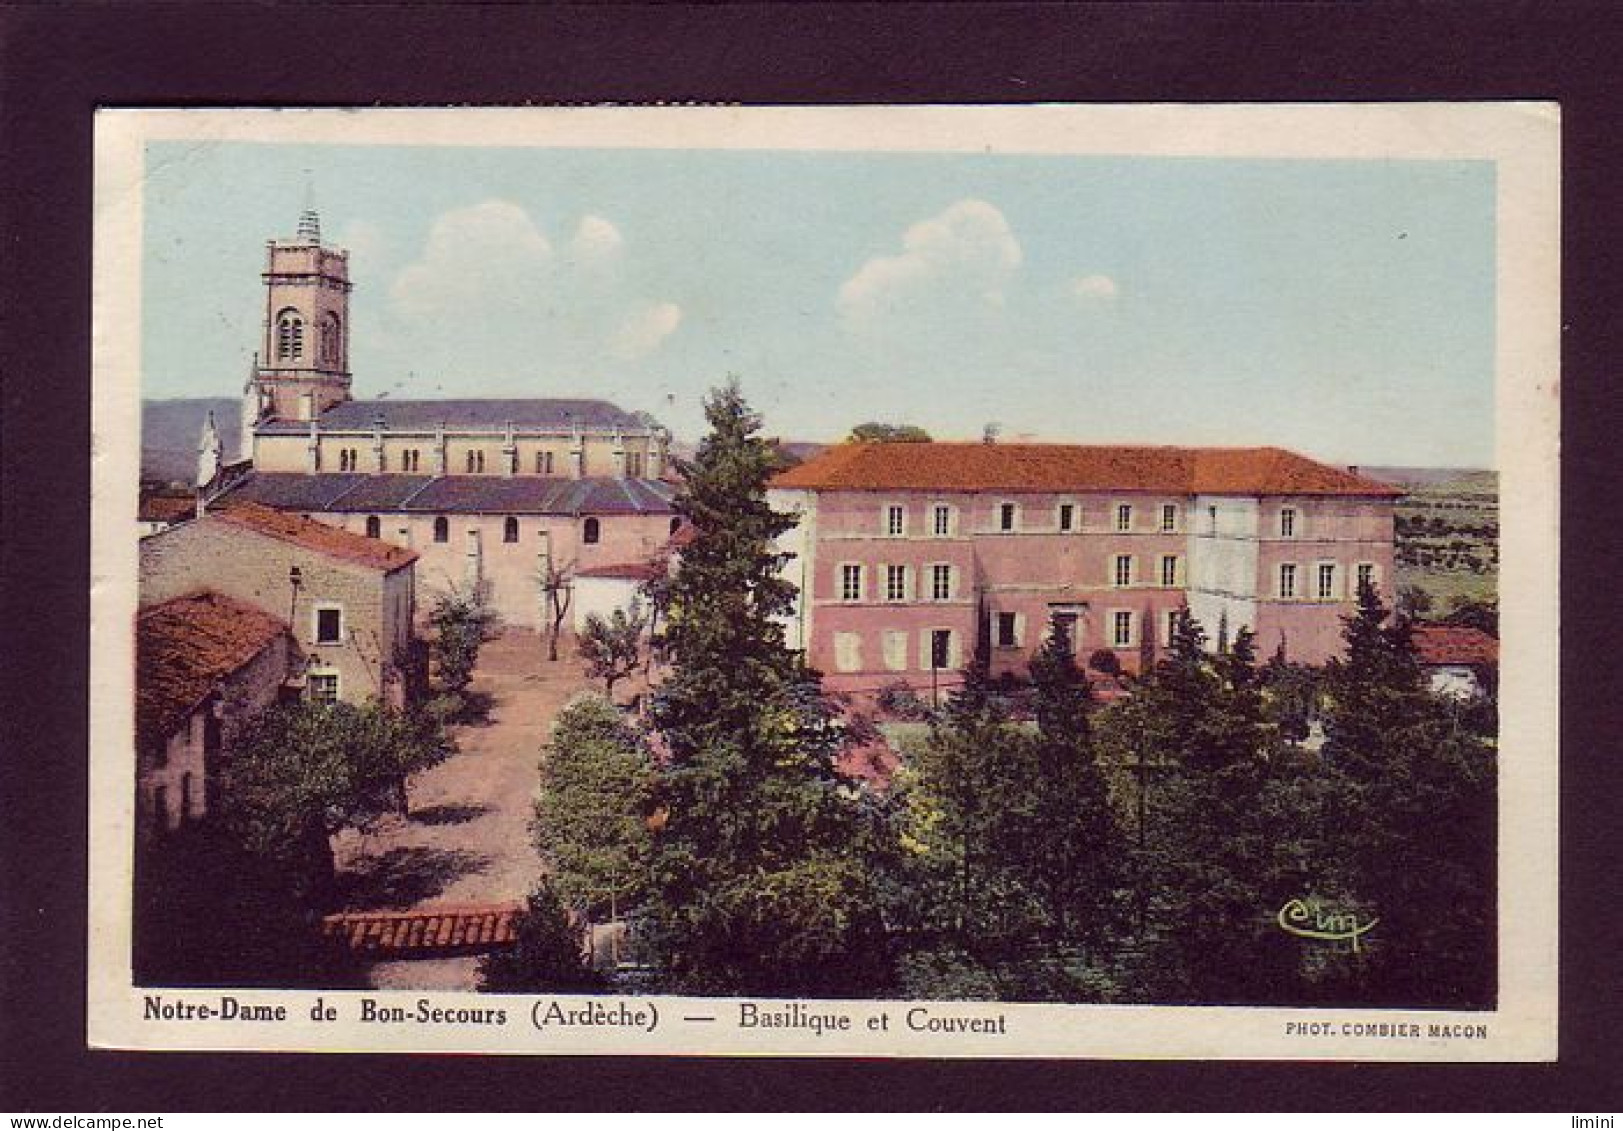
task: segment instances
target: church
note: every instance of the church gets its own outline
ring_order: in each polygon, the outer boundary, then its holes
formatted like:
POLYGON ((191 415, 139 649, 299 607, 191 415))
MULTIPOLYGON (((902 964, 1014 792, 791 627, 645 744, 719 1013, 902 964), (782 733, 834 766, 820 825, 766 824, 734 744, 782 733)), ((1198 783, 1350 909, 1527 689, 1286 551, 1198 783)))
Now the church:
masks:
POLYGON ((318 213, 306 209, 292 238, 268 240, 264 273, 265 303, 260 348, 242 395, 242 451, 228 464, 212 420, 203 433, 198 481, 205 505, 217 508, 246 502, 290 512, 418 552, 418 578, 428 607, 437 591, 479 592, 505 623, 541 629, 552 622, 543 609, 542 580, 628 574, 664 552, 679 525, 671 504, 668 432, 648 417, 597 399, 521 399, 359 400, 351 396, 349 254, 323 243, 318 213))

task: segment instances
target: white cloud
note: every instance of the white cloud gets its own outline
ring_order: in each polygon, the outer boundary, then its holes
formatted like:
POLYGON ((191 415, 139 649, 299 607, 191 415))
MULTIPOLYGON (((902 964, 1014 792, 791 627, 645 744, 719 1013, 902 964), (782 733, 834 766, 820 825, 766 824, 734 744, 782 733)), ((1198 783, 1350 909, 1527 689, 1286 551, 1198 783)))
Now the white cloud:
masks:
POLYGON ((502 393, 516 393, 530 381, 601 373, 607 357, 630 363, 653 353, 676 329, 683 315, 679 306, 639 283, 623 234, 608 218, 587 214, 555 242, 521 205, 508 200, 491 199, 443 213, 433 222, 421 251, 391 282, 383 328, 392 364, 405 372, 435 377, 477 375, 502 393))
POLYGON ((683 312, 675 303, 665 302, 648 307, 633 314, 624 320, 611 338, 610 347, 614 355, 625 360, 634 360, 651 354, 680 324, 683 312))
POLYGON ((915 223, 903 233, 901 254, 870 258, 839 288, 836 306, 849 323, 865 323, 884 313, 940 302, 965 303, 1000 309, 1004 302, 1004 290, 1024 259, 1022 249, 1000 210, 985 201, 969 199, 956 202, 934 217, 915 223))
POLYGON ((1093 274, 1075 279, 1071 285, 1071 294, 1080 301, 1085 302, 1114 299, 1119 293, 1118 285, 1111 277, 1100 274, 1093 274))
POLYGON ((623 252, 625 241, 617 227, 609 221, 594 215, 588 215, 582 219, 569 245, 570 260, 579 265, 589 267, 608 267, 617 262, 623 252))
POLYGON ((468 308, 493 298, 505 305, 545 285, 553 259, 552 246, 521 207, 506 200, 493 199, 442 214, 433 224, 422 256, 399 273, 390 290, 391 297, 404 313, 419 317, 466 313, 468 308))

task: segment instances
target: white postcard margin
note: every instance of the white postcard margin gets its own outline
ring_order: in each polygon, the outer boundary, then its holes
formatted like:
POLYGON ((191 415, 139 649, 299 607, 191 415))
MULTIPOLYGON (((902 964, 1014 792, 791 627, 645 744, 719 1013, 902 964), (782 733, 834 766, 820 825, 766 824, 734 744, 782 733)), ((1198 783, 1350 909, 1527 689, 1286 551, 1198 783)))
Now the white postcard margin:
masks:
POLYGON ((785 1055, 1541 1062, 1557 1056, 1559 565, 1560 118, 1552 102, 1491 103, 779 108, 709 107, 309 110, 111 110, 98 113, 95 134, 88 999, 88 1042, 94 1047, 133 1049, 668 1055, 785 1055), (855 1001, 803 1003, 829 1026, 742 1029, 743 999, 591 998, 400 991, 161 991, 167 1002, 218 1003, 222 996, 284 1012, 280 1022, 145 1018, 152 991, 133 987, 130 960, 134 812, 134 655, 141 366, 140 330, 143 146, 155 140, 305 144, 847 150, 1362 159, 1477 159, 1495 163, 1497 190, 1496 444, 1501 494, 1501 686, 1498 1007, 1485 1013, 1374 1009, 1056 1005, 855 1001), (416 1015, 419 1009, 486 1014, 486 1021, 362 1022, 362 998, 416 1015), (554 1002, 574 1011, 590 1005, 600 1022, 565 1026, 542 1023, 554 1002), (952 1019, 976 1019, 979 1031, 964 1032, 952 1019))

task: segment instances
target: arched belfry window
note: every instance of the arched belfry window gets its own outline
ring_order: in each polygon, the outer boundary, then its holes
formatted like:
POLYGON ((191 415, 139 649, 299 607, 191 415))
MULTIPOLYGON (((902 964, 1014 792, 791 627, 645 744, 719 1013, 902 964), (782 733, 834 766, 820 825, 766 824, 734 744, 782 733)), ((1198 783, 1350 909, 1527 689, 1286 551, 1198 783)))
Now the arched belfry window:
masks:
POLYGON ((297 360, 303 357, 304 345, 304 321, 295 309, 284 309, 277 317, 276 328, 276 356, 278 360, 297 360))
POLYGON ((329 313, 323 318, 320 334, 320 347, 321 359, 323 363, 336 366, 342 362, 342 327, 337 314, 329 313))
POLYGON ((583 540, 585 544, 597 544, 600 539, 600 521, 596 518, 587 518, 584 523, 583 530, 583 540))

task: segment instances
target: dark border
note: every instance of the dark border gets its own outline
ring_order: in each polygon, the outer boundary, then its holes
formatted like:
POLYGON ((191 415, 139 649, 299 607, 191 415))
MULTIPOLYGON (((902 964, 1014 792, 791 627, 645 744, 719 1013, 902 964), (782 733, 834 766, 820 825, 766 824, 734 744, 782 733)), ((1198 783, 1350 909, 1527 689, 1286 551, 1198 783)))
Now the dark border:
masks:
POLYGON ((78 3, 0 7, 1 376, 0 581, 3 585, 0 775, 0 1107, 15 1111, 506 1109, 1034 1109, 1613 1110, 1622 1091, 1611 1077, 1621 989, 1616 881, 1605 865, 1618 836, 1620 671, 1609 630, 1616 622, 1619 474, 1610 439, 1623 423, 1612 381, 1619 349, 1616 132, 1623 12, 1602 2, 1261 3, 552 6, 502 4, 78 3), (1559 98, 1565 118, 1564 525, 1583 534, 1564 547, 1563 817, 1562 1060, 1558 1066, 1456 1066, 669 1060, 90 1053, 84 1047, 91 111, 98 105, 226 106, 689 101, 772 103, 1495 99, 1559 98))

